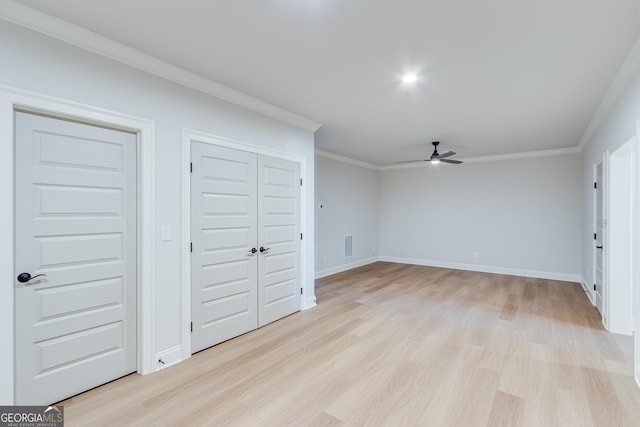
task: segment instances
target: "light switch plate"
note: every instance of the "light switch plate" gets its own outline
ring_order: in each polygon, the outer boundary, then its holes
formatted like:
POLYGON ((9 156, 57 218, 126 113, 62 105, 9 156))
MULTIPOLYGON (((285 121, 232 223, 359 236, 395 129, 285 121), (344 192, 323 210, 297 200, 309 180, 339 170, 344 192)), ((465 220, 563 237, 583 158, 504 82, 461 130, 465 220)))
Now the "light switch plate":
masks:
POLYGON ((164 241, 171 241, 171 227, 169 226, 162 226, 161 229, 161 240, 164 241))

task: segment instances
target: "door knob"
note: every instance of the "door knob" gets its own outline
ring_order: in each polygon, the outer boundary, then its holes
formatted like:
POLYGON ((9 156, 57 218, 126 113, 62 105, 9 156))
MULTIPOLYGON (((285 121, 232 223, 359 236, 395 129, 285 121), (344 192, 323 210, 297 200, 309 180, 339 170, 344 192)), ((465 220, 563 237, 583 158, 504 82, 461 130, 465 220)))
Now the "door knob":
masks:
POLYGON ((17 276, 17 280, 21 283, 26 283, 38 277, 45 276, 47 275, 45 274, 39 274, 35 276, 31 276, 31 274, 26 272, 23 272, 17 276))
POLYGON ((258 252, 258 251, 255 247, 250 250, 249 251, 248 256, 252 256, 258 252))
POLYGON ((603 246, 596 246, 597 249, 603 249, 603 246))
POLYGON ((260 253, 263 254, 267 254, 270 249, 271 248, 265 248, 261 246, 260 249, 260 253))

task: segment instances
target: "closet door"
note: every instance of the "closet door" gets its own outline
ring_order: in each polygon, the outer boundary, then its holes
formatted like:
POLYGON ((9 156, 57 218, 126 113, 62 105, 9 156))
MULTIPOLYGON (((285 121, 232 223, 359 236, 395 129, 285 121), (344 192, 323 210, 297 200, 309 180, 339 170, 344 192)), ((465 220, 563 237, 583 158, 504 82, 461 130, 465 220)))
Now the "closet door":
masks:
POLYGON ((258 256, 250 250, 257 247, 257 158, 255 154, 220 147, 208 144, 193 142, 191 146, 192 171, 191 182, 191 234, 192 244, 191 265, 192 309, 192 352, 198 351, 257 328, 257 272, 258 256))
POLYGON ((300 268, 300 168, 298 163, 261 155, 258 160, 258 240, 260 247, 258 270, 258 325, 262 326, 300 310, 301 293, 300 268))

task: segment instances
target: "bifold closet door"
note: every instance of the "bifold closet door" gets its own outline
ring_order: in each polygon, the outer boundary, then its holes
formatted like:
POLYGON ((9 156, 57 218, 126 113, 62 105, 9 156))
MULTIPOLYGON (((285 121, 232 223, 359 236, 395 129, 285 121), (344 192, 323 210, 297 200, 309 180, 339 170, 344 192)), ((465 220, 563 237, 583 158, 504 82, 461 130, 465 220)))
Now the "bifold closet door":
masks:
POLYGON ((258 265, 258 325, 262 326, 300 310, 301 295, 300 264, 300 248, 301 244, 300 225, 300 168, 298 163, 261 155, 258 160, 259 177, 258 182, 259 193, 258 212, 258 242, 261 249, 258 265))
POLYGON ((258 255, 250 251, 257 246, 257 155, 193 141, 191 148, 192 169, 191 180, 191 230, 192 248, 191 261, 192 317, 192 352, 198 351, 257 328, 257 271, 258 255))

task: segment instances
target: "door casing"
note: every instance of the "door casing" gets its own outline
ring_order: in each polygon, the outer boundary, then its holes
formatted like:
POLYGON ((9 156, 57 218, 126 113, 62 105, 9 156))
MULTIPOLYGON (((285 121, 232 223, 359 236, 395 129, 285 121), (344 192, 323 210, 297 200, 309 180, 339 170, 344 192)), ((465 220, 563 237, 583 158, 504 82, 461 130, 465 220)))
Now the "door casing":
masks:
MULTIPOLYGON (((597 182, 598 178, 597 168, 601 165, 602 171, 601 182, 598 183, 600 189, 593 188, 593 230, 594 236, 597 232, 597 193, 599 189, 602 193, 602 213, 604 220, 602 235, 598 237, 603 247, 601 254, 602 270, 602 282, 598 290, 592 290, 592 303, 597 307, 598 291, 601 295, 602 309, 600 313, 603 325, 607 328, 607 293, 608 279, 607 272, 608 266, 607 262, 608 258, 608 242, 607 223, 608 205, 607 201, 608 169, 608 152, 603 154, 601 161, 593 165, 593 183, 597 182)), ((592 264, 593 277, 593 284, 596 285, 597 269, 597 256, 598 252, 597 245, 597 240, 593 238, 592 242, 593 266, 592 264)))
MULTIPOLYGON (((75 120, 90 124, 110 127, 135 133, 137 137, 138 167, 138 275, 138 350, 137 373, 146 374, 159 369, 154 360, 155 338, 154 294, 153 287, 155 272, 155 235, 154 231, 155 185, 154 125, 151 121, 66 100, 50 97, 0 85, 0 141, 5 141, 0 146, 0 199, 13 201, 15 188, 14 175, 15 166, 14 139, 14 111, 18 110, 52 116, 57 118, 75 120)), ((0 404, 11 405, 15 404, 14 353, 15 331, 14 314, 15 286, 0 286, 0 341, 12 343, 0 349, 0 375, 3 379, 0 389, 0 404)), ((14 225, 14 205, 12 201, 8 209, 0 209, 0 234, 10 238, 0 239, 0 280, 6 284, 15 284, 14 250, 15 246, 14 225)))
MULTIPOLYGON (((182 278, 182 359, 191 358, 191 334, 190 330, 191 314, 191 288, 190 251, 186 249, 190 247, 191 220, 190 181, 191 142, 200 142, 252 153, 265 155, 295 162, 300 164, 300 176, 305 178, 307 165, 304 157, 289 153, 269 149, 261 146, 238 141, 218 136, 187 129, 183 129, 182 140, 182 162, 183 166, 182 181, 182 238, 183 256, 181 264, 182 278)), ((306 218, 306 183, 303 184, 300 194, 300 229, 303 233, 307 229, 306 218)), ((304 283, 307 269, 314 267, 307 265, 305 253, 305 244, 300 244, 300 275, 302 282, 301 287, 306 288, 304 283)), ((301 307, 305 307, 304 300, 305 296, 300 294, 301 307)))
POLYGON ((640 388, 640 267, 638 267, 640 259, 640 119, 636 123, 636 129, 634 149, 634 165, 632 190, 633 198, 633 216, 632 220, 633 224, 632 253, 632 290, 634 302, 633 307, 634 339, 634 378, 636 383, 640 388))

